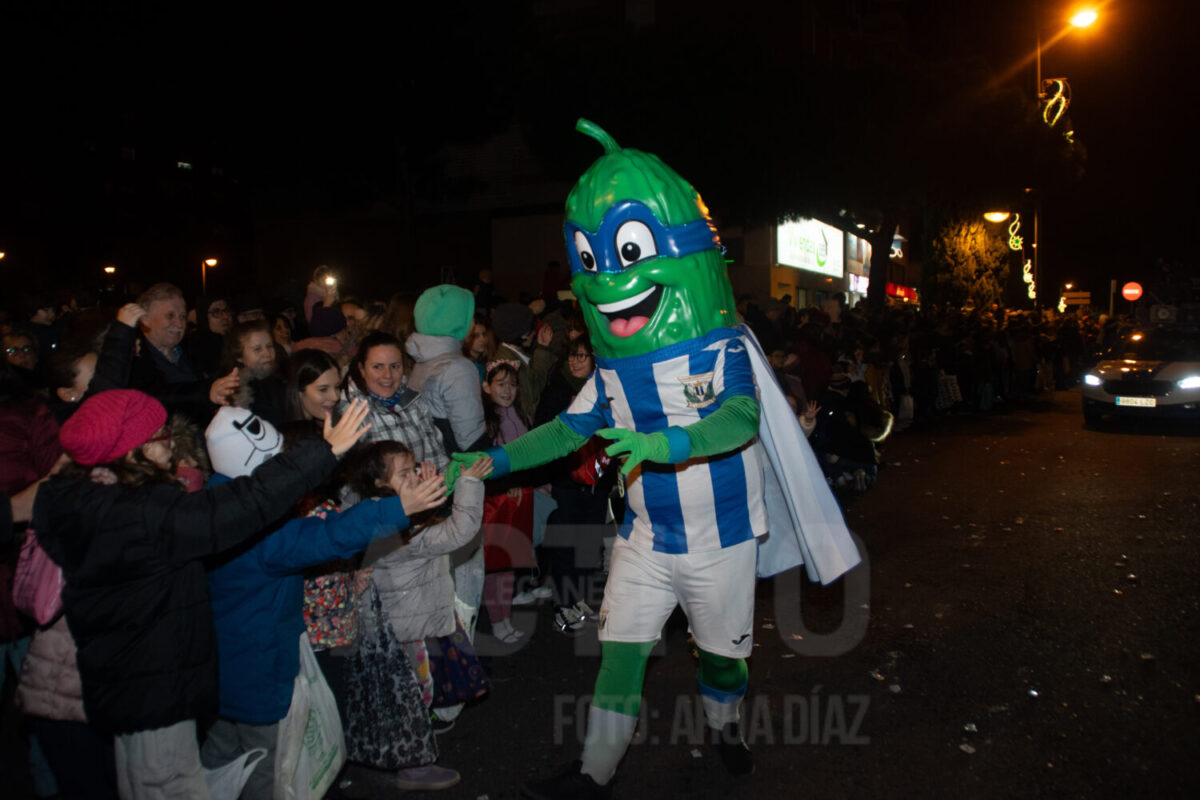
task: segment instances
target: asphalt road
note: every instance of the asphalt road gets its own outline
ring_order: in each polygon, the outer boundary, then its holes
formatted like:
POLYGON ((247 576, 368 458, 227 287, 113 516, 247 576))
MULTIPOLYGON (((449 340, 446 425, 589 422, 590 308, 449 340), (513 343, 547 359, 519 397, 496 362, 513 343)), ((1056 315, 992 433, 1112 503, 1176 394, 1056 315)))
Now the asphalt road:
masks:
MULTIPOLYGON (((1022 408, 981 415, 952 416, 893 438, 877 485, 847 503, 847 519, 862 542, 867 562, 829 589, 810 585, 796 571, 760 584, 746 722, 759 769, 749 780, 731 780, 702 741, 703 722, 695 696, 695 665, 683 618, 675 615, 648 670, 640 736, 622 764, 613 796, 631 798, 851 797, 1199 796, 1200 667, 1196 661, 1200 616, 1195 580, 1200 522, 1200 437, 1197 430, 1131 424, 1084 429, 1077 393, 1061 392, 1022 408)), ((515 798, 520 781, 554 771, 578 755, 587 701, 599 662, 594 630, 571 640, 552 630, 552 604, 519 613, 515 622, 533 631, 532 642, 515 653, 488 657, 494 689, 439 740, 443 763, 462 772, 461 785, 436 795, 447 798, 515 798)), ((351 767, 344 798, 398 798, 386 774, 351 767)), ((598 608, 602 585, 559 587, 579 591, 598 608)), ((11 735, 4 735, 5 761, 14 761, 11 735)), ((3 727, 12 730, 11 705, 3 727)))
MULTIPOLYGON (((847 516, 869 559, 844 584, 826 588, 799 583, 799 571, 759 584, 747 723, 759 770, 749 780, 730 780, 701 740, 693 657, 682 618, 674 618, 647 673, 643 725, 618 774, 615 797, 830 797, 1199 796, 1197 730, 1200 725, 1200 668, 1196 660, 1200 616, 1195 581, 1200 513, 1200 437, 1195 430, 1133 424, 1084 429, 1077 393, 1061 392, 1016 410, 944 418, 927 429, 899 434, 886 450, 887 467, 871 491, 848 503, 847 516)), ((443 764, 462 771, 463 782, 443 797, 515 798, 520 781, 552 771, 578 755, 586 703, 599 661, 593 633, 572 641, 553 631, 549 604, 527 614, 534 641, 516 655, 492 657, 493 693, 440 738, 443 764)), ((354 770, 347 795, 389 797, 385 775, 354 770)))

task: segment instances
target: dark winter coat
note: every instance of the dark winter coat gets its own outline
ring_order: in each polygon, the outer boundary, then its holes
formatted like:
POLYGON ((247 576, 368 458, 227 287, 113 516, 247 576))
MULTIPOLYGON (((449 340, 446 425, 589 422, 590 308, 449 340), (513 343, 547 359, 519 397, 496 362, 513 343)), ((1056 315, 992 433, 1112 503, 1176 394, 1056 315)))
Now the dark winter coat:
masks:
POLYGON ((191 495, 172 485, 158 482, 137 487, 95 484, 89 480, 54 477, 40 487, 35 503, 34 522, 42 548, 63 568, 67 583, 62 596, 68 624, 76 643, 86 711, 91 724, 118 734, 153 729, 217 714, 217 647, 202 557, 229 549, 288 514, 297 499, 323 482, 337 463, 326 441, 309 438, 261 465, 252 475, 191 495))
POLYGON ((134 329, 119 322, 113 322, 105 336, 90 391, 98 391, 97 377, 108 387, 137 389, 160 401, 170 413, 182 413, 202 428, 210 421, 217 407, 208 399, 212 382, 190 365, 185 355, 173 364, 134 329))

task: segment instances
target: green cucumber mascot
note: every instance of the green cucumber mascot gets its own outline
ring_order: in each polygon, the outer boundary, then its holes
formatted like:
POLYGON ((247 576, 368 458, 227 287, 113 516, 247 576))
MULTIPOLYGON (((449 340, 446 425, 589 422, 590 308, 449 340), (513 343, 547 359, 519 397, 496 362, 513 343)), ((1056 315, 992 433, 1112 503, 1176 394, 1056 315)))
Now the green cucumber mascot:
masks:
MULTIPOLYGON (((602 798, 635 731, 647 658, 676 604, 685 610, 699 653, 699 690, 715 746, 730 773, 748 775, 755 767, 739 727, 739 707, 747 686, 746 658, 752 651, 755 576, 773 574, 805 562, 811 576, 828 583, 858 562, 858 554, 798 425, 749 331, 739 324, 718 236, 697 191, 655 155, 620 147, 608 133, 582 118, 576 128, 599 141, 605 153, 584 173, 567 198, 564 231, 572 275, 572 289, 583 309, 598 366, 565 413, 503 447, 490 449, 498 475, 539 465, 574 451, 596 433, 612 441, 607 454, 622 457, 628 512, 616 543, 598 622, 602 653, 581 761, 559 776, 525 785, 527 797, 602 798)), ((456 460, 468 464, 481 454, 456 454, 456 460)))

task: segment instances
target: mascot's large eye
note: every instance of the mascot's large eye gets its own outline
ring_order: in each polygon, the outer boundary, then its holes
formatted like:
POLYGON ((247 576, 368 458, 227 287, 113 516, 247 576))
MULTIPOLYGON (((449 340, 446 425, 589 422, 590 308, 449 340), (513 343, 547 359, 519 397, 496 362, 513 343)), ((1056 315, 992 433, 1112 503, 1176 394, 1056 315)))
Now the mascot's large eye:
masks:
POLYGON ((578 252, 579 258, 585 270, 592 272, 597 272, 597 266, 596 260, 586 236, 580 231, 574 232, 574 242, 578 252))
POLYGON ((653 233, 645 223, 635 220, 629 220, 620 226, 615 236, 615 244, 623 267, 629 266, 637 262, 657 255, 657 251, 653 233))

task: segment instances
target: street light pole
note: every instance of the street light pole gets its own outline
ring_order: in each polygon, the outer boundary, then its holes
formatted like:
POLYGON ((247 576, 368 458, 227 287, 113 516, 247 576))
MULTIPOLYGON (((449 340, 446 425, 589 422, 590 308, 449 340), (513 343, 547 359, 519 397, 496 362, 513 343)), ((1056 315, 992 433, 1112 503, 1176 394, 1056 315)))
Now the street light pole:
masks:
POLYGON ((206 269, 209 267, 213 267, 218 264, 218 260, 215 258, 207 258, 202 261, 202 294, 207 295, 206 286, 206 269))

